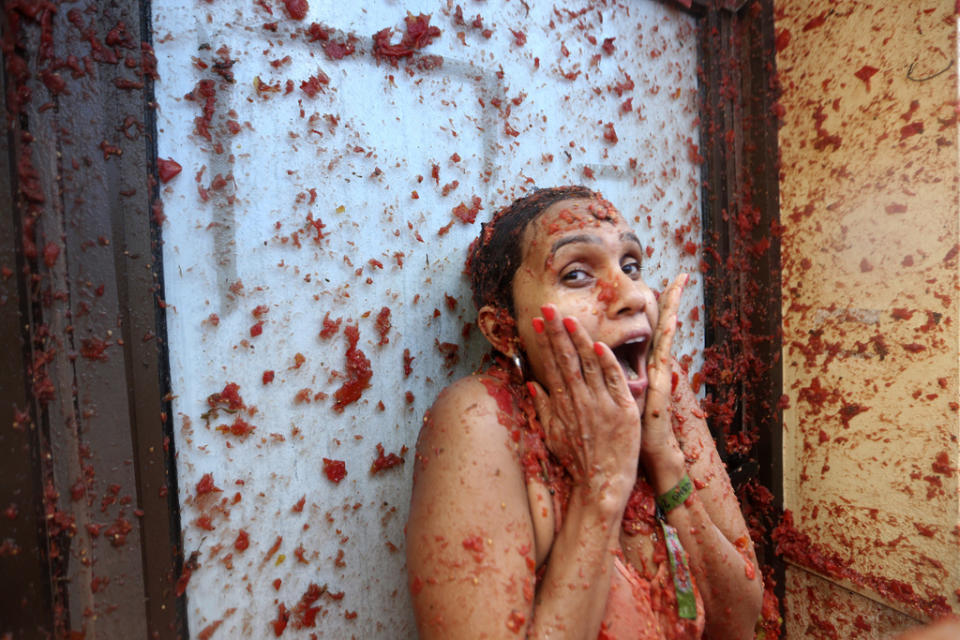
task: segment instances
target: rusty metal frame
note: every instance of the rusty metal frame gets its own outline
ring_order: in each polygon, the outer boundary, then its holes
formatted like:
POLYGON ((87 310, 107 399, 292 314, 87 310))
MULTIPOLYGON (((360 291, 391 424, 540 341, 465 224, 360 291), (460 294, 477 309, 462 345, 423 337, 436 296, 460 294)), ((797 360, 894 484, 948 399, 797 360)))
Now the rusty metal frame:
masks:
MULTIPOLYGON (((773 0, 693 0, 700 17, 701 99, 701 147, 703 155, 704 253, 710 268, 705 278, 706 342, 740 366, 725 380, 707 385, 707 393, 717 398, 736 398, 736 412, 725 431, 711 424, 721 452, 726 438, 743 433, 753 444, 747 453, 722 453, 749 520, 769 532, 777 523, 783 507, 782 438, 781 291, 780 268, 778 119, 775 110, 776 99, 773 0), (750 498, 757 499, 758 486, 772 496, 770 503, 750 505, 750 498), (744 227, 740 215, 747 213, 752 222, 744 227)), ((775 592, 782 604, 784 592, 784 567, 768 534, 758 552, 776 584, 775 592)))
POLYGON ((81 11, 37 3, 4 3, 3 25, 5 142, 0 165, 0 223, 6 231, 0 235, 0 315, 7 343, 0 372, 0 451, 5 469, 0 500, 14 506, 0 522, 0 542, 11 541, 0 560, 3 579, 0 595, 0 631, 18 638, 65 637, 81 629, 87 637, 185 637, 183 602, 174 592, 180 566, 177 492, 169 423, 168 376, 158 229, 151 215, 156 195, 155 121, 152 104, 150 3, 120 0, 81 11), (91 60, 94 42, 101 43, 122 23, 126 28, 120 62, 91 65, 84 74, 64 72, 66 90, 55 91, 40 78, 51 70, 51 60, 91 60))

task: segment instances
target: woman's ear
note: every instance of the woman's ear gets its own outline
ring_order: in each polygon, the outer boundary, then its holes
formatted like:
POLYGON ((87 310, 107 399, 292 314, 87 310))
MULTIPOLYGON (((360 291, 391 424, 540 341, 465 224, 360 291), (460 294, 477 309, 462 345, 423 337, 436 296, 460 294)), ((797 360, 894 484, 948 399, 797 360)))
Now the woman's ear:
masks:
POLYGON ((504 309, 490 305, 485 305, 478 311, 477 324, 479 329, 490 343, 496 350, 509 357, 513 357, 517 352, 517 335, 515 323, 511 315, 504 309))

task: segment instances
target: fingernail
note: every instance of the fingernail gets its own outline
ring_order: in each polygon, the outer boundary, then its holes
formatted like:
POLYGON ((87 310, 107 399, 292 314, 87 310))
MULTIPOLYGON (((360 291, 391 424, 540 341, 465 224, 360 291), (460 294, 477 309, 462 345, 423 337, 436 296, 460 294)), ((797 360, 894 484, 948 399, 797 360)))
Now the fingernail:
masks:
POLYGON ((536 397, 536 389, 532 382, 527 382, 526 384, 528 391, 531 396, 532 397, 536 397))
POLYGON ((534 329, 537 334, 542 334, 544 330, 544 322, 541 318, 535 317, 532 320, 532 324, 534 329))
POLYGON ((594 342, 593 347, 595 352, 598 356, 602 356, 603 354, 603 343, 599 342, 594 342))
POLYGON ((573 333, 576 328, 576 324, 573 318, 567 317, 562 320, 564 326, 568 333, 573 333))
POLYGON ((544 317, 548 321, 553 321, 555 316, 554 308, 545 305, 540 308, 544 317))

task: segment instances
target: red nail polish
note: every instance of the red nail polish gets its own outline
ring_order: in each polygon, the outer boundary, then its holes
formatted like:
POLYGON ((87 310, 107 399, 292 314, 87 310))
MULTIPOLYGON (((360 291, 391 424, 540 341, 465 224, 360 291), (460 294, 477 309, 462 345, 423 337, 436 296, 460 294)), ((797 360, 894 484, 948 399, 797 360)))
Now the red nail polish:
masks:
POLYGON ((573 333, 576 328, 576 324, 573 318, 567 317, 562 321, 565 328, 569 333, 573 333))
POLYGON ((542 334, 544 330, 544 323, 542 319, 536 317, 532 319, 532 324, 534 329, 537 334, 542 334))
POLYGON ((603 343, 599 342, 594 342, 594 343, 593 347, 595 352, 598 356, 602 356, 603 354, 603 343))
POLYGON ((536 397, 536 389, 532 382, 527 382, 526 385, 528 390, 531 397, 536 397))
POLYGON ((540 308, 544 317, 548 321, 553 321, 555 314, 554 309, 551 307, 545 305, 540 308))

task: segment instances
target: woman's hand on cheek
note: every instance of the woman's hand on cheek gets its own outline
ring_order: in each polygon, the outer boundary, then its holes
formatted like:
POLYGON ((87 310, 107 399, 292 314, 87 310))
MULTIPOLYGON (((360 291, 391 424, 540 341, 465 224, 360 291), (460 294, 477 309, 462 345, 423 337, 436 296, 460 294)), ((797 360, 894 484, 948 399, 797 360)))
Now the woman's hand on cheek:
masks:
POLYGON ((621 368, 609 347, 601 343, 594 343, 584 328, 573 317, 561 318, 552 305, 542 307, 543 318, 534 318, 535 339, 542 361, 545 388, 536 382, 528 383, 538 415, 545 432, 547 447, 561 462, 577 483, 592 491, 605 492, 612 487, 625 499, 634 483, 640 446, 640 418, 637 406, 629 391, 621 368))
POLYGON ((659 320, 655 329, 651 354, 647 367, 649 385, 646 394, 643 418, 643 444, 641 455, 644 466, 648 472, 653 473, 658 462, 663 462, 672 453, 681 452, 673 432, 671 422, 672 367, 671 351, 673 339, 676 332, 678 307, 683 289, 690 277, 686 274, 680 274, 659 298, 659 320))

